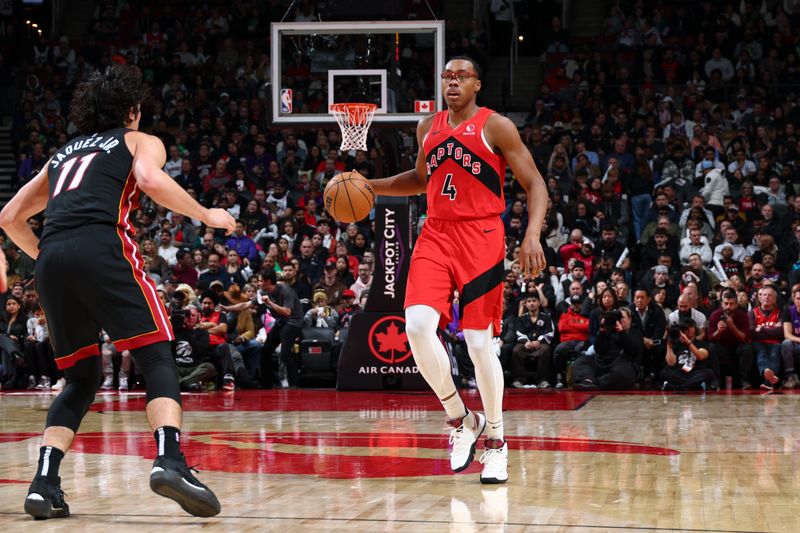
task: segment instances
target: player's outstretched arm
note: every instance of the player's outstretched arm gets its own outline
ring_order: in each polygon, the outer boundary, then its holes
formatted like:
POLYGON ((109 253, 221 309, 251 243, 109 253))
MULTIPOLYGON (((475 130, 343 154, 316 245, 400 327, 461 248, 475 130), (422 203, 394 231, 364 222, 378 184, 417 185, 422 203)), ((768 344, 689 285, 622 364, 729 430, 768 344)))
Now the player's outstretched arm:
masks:
POLYGON ((162 169, 166 159, 166 153, 163 143, 159 138, 140 132, 130 132, 125 136, 131 135, 133 143, 132 150, 134 155, 133 166, 133 172, 140 189, 147 194, 157 203, 169 209, 201 221, 208 226, 218 228, 225 229, 227 235, 231 235, 235 228, 235 220, 225 209, 208 209, 201 205, 193 198, 169 176, 162 169))
POLYGON ((540 240, 541 228, 547 211, 548 197, 545 183, 528 149, 523 145, 516 126, 507 118, 494 113, 487 122, 488 140, 491 144, 499 149, 510 166, 515 177, 526 192, 528 209, 528 227, 521 246, 520 260, 524 276, 535 277, 547 267, 544 254, 540 240))
POLYGON ((0 213, 0 225, 14 244, 34 260, 38 257, 39 250, 38 248, 39 240, 27 224, 27 220, 43 210, 46 206, 49 195, 49 185, 47 171, 49 161, 34 178, 19 190, 16 194, 6 205, 0 213))
POLYGON ((417 156, 415 168, 387 178, 370 180, 370 184, 377 195, 392 196, 407 196, 420 194, 426 192, 427 180, 427 175, 423 145, 424 138, 431 126, 433 118, 433 115, 421 119, 417 127, 417 138, 419 149, 417 156))

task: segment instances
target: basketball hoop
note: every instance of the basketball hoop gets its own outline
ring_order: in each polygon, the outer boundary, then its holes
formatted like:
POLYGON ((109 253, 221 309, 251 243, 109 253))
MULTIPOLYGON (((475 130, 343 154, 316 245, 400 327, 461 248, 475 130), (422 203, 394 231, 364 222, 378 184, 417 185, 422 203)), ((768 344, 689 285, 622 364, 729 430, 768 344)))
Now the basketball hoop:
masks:
POLYGON ((330 113, 334 115, 341 129, 342 135, 342 143, 340 149, 346 151, 352 149, 366 151, 368 147, 366 143, 368 130, 371 124, 377 105, 370 103, 335 103, 330 106, 330 113))

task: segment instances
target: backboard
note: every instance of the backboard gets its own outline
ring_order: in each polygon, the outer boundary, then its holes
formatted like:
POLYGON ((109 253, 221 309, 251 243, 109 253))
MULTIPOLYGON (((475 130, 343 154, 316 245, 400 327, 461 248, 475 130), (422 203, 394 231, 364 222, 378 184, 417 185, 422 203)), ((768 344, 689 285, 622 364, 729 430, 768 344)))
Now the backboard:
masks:
POLYGON ((439 74, 444 68, 444 21, 339 21, 324 22, 272 23, 271 28, 271 83, 272 115, 274 124, 297 125, 335 124, 335 119, 328 111, 331 103, 366 102, 378 105, 373 123, 414 124, 427 115, 443 109, 439 74))

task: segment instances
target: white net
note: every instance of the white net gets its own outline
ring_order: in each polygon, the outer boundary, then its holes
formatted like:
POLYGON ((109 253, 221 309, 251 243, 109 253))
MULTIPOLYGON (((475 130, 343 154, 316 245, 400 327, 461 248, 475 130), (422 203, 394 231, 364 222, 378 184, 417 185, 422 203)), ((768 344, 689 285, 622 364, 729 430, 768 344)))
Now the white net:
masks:
POLYGON ((342 131, 342 143, 340 149, 344 151, 353 149, 367 151, 367 145, 366 143, 368 130, 371 124, 377 105, 369 103, 340 103, 331 105, 330 111, 335 117, 342 131))

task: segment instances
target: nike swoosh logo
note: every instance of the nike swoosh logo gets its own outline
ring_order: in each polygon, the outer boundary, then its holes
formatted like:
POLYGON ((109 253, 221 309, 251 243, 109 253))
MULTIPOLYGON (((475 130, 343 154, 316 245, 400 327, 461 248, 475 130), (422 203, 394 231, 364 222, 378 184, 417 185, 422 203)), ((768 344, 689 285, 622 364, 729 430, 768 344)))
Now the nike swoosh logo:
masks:
POLYGON ((484 233, 488 233, 492 232, 496 230, 496 228, 492 229, 484 229, 483 231, 484 233))
POLYGON ((502 426, 497 425, 499 426, 492 426, 492 429, 497 429, 501 427, 502 426))

